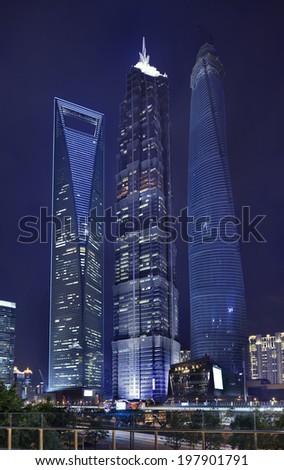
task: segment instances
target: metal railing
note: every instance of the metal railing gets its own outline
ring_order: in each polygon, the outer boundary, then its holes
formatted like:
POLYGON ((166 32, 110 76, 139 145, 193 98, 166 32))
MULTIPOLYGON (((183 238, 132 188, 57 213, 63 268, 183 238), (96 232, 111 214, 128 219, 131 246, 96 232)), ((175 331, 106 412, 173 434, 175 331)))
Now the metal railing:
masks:
POLYGON ((279 416, 284 424, 283 413, 260 413, 254 410, 247 412, 232 411, 225 414, 201 410, 183 412, 159 410, 148 410, 144 412, 132 412, 101 413, 85 411, 81 413, 44 413, 40 412, 0 413, 0 449, 61 449, 67 448, 76 450, 91 446, 103 445, 110 449, 116 449, 120 448, 135 449, 135 445, 143 445, 143 436, 145 436, 145 448, 158 449, 166 445, 170 448, 200 449, 204 450, 211 449, 237 448, 241 450, 254 449, 284 449, 284 427, 279 420, 279 416))
MULTIPOLYGON (((242 435, 243 436, 251 436, 251 445, 248 447, 255 450, 264 448, 258 444, 260 436, 284 436, 284 430, 264 430, 260 431, 248 430, 220 430, 216 429, 208 430, 157 430, 147 430, 135 429, 129 430, 121 429, 118 431, 113 429, 107 430, 104 428, 97 428, 96 431, 111 432, 111 449, 116 451, 117 447, 116 442, 117 432, 124 433, 129 435, 129 449, 137 450, 134 444, 134 433, 145 434, 150 434, 154 437, 153 442, 153 449, 158 450, 162 442, 158 439, 162 437, 165 441, 167 434, 173 436, 181 434, 189 434, 197 437, 196 444, 193 448, 198 448, 202 450, 217 448, 228 448, 226 441, 226 436, 242 435), (217 447, 208 446, 207 441, 212 436, 221 438, 221 445, 217 447)), ((0 427, 0 430, 6 431, 7 435, 7 446, 3 449, 13 450, 13 434, 18 431, 35 431, 38 435, 38 447, 32 447, 33 449, 44 450, 49 450, 44 445, 44 434, 47 432, 54 432, 67 433, 73 436, 71 449, 76 450, 80 449, 79 442, 80 434, 92 432, 88 430, 52 427, 50 428, 24 427, 7 427, 9 428, 0 427)), ((276 449, 284 449, 284 438, 276 449)), ((245 450, 235 446, 240 450, 245 450)), ((69 445, 71 441, 69 438, 69 445)))

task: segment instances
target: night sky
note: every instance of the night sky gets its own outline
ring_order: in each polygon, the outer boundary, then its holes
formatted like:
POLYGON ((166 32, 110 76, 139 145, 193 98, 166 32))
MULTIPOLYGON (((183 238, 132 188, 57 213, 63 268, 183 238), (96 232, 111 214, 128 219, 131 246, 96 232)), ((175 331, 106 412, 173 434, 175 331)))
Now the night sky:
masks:
MULTIPOLYGON (((225 93, 229 160, 236 212, 240 216, 242 205, 250 205, 252 216, 265 213, 266 219, 259 227, 267 243, 260 244, 255 241, 241 245, 241 249, 246 295, 249 334, 268 333, 284 330, 284 226, 283 221, 284 187, 283 181, 284 169, 283 145, 284 105, 283 78, 284 71, 283 6, 281 0, 151 0, 137 1, 119 0, 59 0, 24 1, 0 0, 0 88, 1 136, 0 143, 1 167, 0 298, 17 302, 16 364, 19 368, 32 367, 37 381, 39 368, 47 375, 50 243, 22 245, 16 241, 19 235, 18 220, 25 215, 39 216, 40 206, 51 207, 53 99, 56 96, 105 113, 106 177, 106 207, 114 205, 119 103, 125 95, 126 76, 131 66, 136 64, 144 34, 151 64, 169 76, 171 116, 171 147, 174 196, 174 216, 187 204, 188 146, 190 94, 189 79, 199 47, 206 41, 206 35, 201 33, 199 26, 212 35, 216 50, 225 68, 225 93)), ((178 241, 177 276, 180 298, 180 339, 183 348, 189 348, 189 309, 187 245, 178 241)), ((106 356, 109 367, 112 314, 113 257, 112 246, 107 245, 105 278, 106 356)))

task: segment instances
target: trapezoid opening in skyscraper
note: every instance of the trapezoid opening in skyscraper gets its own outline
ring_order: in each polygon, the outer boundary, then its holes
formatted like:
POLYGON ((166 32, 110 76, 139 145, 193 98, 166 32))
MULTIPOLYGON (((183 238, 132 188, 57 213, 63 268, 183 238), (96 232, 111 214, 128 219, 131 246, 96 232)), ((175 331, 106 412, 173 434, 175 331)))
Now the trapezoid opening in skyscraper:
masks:
POLYGON ((54 133, 52 214, 53 218, 52 229, 52 242, 50 285, 50 323, 49 346, 49 391, 69 389, 92 389, 94 394, 102 394, 103 388, 103 244, 100 239, 102 228, 98 225, 96 234, 90 230, 89 219, 92 210, 96 209, 97 215, 103 215, 104 191, 104 116, 99 112, 56 98, 54 102, 54 133))

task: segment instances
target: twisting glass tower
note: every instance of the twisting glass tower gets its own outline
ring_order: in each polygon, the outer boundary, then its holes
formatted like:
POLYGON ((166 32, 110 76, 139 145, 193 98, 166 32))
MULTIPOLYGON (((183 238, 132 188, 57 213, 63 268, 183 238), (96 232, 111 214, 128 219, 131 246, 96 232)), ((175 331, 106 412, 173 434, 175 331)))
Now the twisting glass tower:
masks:
POLYGON ((140 60, 130 71, 127 77, 127 93, 120 106, 120 129, 117 180, 117 195, 116 212, 119 223, 119 235, 115 248, 114 325, 114 340, 112 344, 113 358, 113 392, 116 397, 164 400, 167 393, 168 373, 171 363, 178 362, 180 345, 177 341, 178 327, 178 295, 175 278, 175 246, 171 243, 166 243, 161 240, 157 220, 170 214, 172 193, 170 162, 169 127, 169 104, 168 77, 149 64, 149 58, 146 54, 144 39, 140 60))
POLYGON ((193 360, 207 353, 221 366, 234 373, 239 373, 242 369, 243 354, 246 347, 246 318, 243 280, 239 246, 234 237, 236 228, 232 222, 224 224, 226 216, 234 217, 234 208, 228 162, 225 123, 225 113, 223 83, 224 73, 223 66, 217 56, 213 45, 207 43, 200 48, 191 76, 191 87, 192 91, 191 102, 190 132, 189 183, 189 215, 194 217, 195 225, 191 224, 191 234, 194 238, 194 242, 189 244, 189 260, 191 323, 191 351, 193 360), (214 227, 221 231, 219 238, 215 239, 214 227))
POLYGON ((103 245, 99 239, 102 229, 98 225, 96 234, 89 230, 89 219, 92 209, 96 209, 97 215, 103 215, 103 178, 104 158, 103 135, 104 119, 102 114, 75 104, 56 98, 54 105, 54 151, 53 174, 53 212, 54 220, 52 234, 51 274, 50 285, 50 335, 49 358, 49 390, 57 390, 71 388, 90 388, 99 393, 102 391, 103 371, 103 245))

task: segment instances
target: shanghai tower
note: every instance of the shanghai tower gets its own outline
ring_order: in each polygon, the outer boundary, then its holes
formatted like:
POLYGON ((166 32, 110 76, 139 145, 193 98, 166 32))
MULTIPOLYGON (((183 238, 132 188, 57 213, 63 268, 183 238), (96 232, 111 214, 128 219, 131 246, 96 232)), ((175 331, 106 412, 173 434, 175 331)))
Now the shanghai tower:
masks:
POLYGON ((116 181, 117 187, 116 213, 118 220, 119 233, 115 246, 115 284, 113 289, 114 301, 114 338, 112 344, 113 370, 113 393, 115 398, 132 398, 164 400, 167 394, 169 368, 171 364, 179 361, 178 324, 178 295, 175 276, 175 245, 163 240, 158 221, 170 215, 172 194, 170 159, 169 120, 169 98, 168 77, 149 64, 149 57, 146 53, 144 38, 139 62, 131 68, 127 76, 127 87, 125 96, 120 105, 119 146, 116 181))
POLYGON ((190 235, 195 238, 189 245, 189 276, 191 319, 191 351, 194 360, 207 354, 229 373, 238 374, 243 370, 243 362, 247 342, 245 300, 241 261, 236 229, 236 223, 229 170, 226 137, 224 93, 223 85, 224 69, 212 44, 205 43, 200 49, 191 76, 191 96, 189 170, 189 189, 188 198, 189 214, 196 224, 190 224, 190 235))

